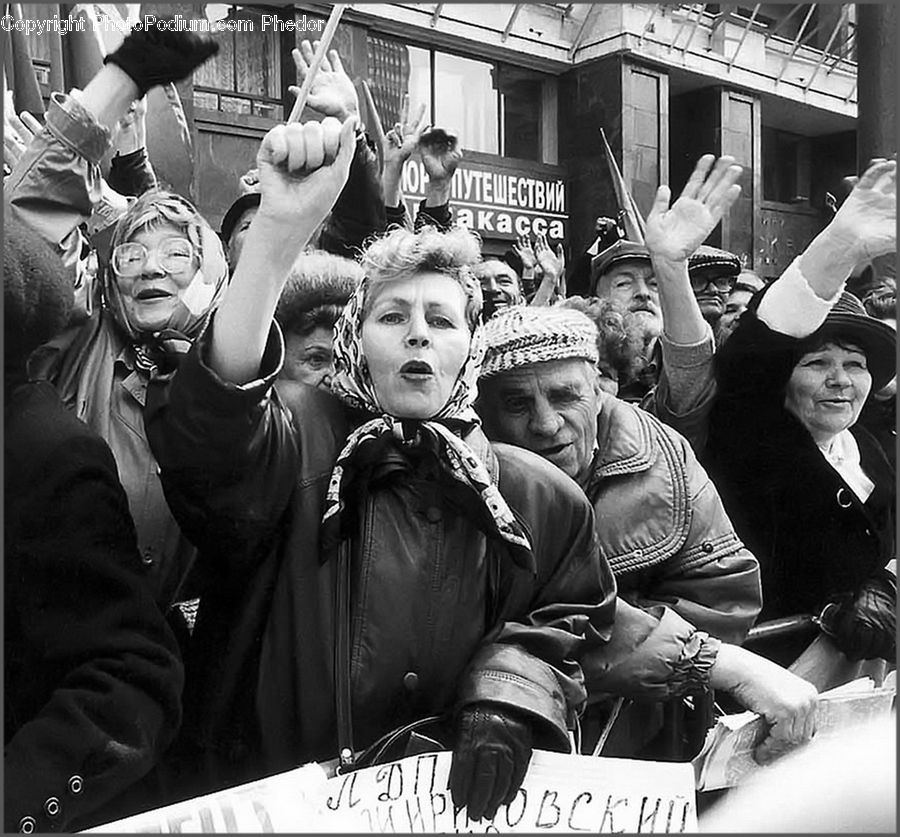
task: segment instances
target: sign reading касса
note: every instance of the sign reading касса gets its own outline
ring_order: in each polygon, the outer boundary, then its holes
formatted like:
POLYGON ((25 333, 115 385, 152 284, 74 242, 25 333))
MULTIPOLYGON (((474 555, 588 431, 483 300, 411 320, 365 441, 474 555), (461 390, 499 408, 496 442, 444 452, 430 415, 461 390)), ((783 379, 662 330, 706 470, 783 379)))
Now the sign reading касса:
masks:
MULTIPOLYGON (((560 241, 565 238, 565 225, 568 220, 565 184, 561 179, 535 172, 509 170, 463 158, 453 178, 451 193, 451 208, 455 220, 483 236, 514 239, 518 236, 544 234, 551 240, 560 241)), ((401 188, 407 201, 407 210, 414 218, 419 200, 424 197, 428 177, 420 159, 411 158, 405 162, 402 172, 401 188)))

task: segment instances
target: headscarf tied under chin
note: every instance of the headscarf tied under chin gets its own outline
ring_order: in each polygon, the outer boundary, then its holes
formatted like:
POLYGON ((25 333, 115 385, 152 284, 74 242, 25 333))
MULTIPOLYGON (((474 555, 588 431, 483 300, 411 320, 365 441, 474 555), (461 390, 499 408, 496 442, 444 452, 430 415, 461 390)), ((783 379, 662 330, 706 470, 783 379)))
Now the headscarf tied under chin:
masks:
MULTIPOLYGON (((485 350, 481 324, 476 322, 470 343, 469 352, 446 403, 432 418, 421 420, 403 419, 386 413, 380 405, 362 348, 361 337, 364 303, 370 280, 365 278, 347 304, 335 326, 333 350, 335 369, 331 390, 348 405, 376 416, 355 429, 350 435, 334 466, 328 489, 323 524, 325 531, 336 528, 344 505, 342 493, 345 467, 359 447, 392 433, 402 444, 417 445, 428 439, 438 451, 440 464, 450 476, 476 493, 496 526, 496 533, 510 544, 531 551, 527 535, 493 482, 484 464, 466 442, 449 428, 447 423, 462 426, 480 423, 472 405, 477 395, 477 380, 485 350)), ((459 276, 467 295, 480 297, 480 287, 468 268, 459 268, 459 276)))
POLYGON ((202 333, 212 312, 224 292, 229 274, 221 239, 190 201, 175 193, 158 190, 150 190, 141 195, 118 222, 112 238, 110 254, 119 244, 129 241, 139 230, 162 223, 169 223, 180 229, 199 255, 199 267, 188 287, 182 293, 175 311, 164 329, 153 332, 140 331, 130 322, 115 274, 110 265, 104 272, 103 288, 105 303, 117 325, 132 343, 137 368, 150 372, 163 363, 169 355, 186 353, 195 339, 202 333))

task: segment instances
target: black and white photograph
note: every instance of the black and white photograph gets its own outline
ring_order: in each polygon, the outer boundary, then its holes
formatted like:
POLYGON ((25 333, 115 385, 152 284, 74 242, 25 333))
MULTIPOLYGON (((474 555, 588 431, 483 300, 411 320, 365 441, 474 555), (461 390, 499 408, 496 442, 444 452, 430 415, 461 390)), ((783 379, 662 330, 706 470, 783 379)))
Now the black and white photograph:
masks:
POLYGON ((897 833, 896 165, 897 161, 897 4, 399 3, 0 4, 3 87, 4 464, 4 833, 897 833))

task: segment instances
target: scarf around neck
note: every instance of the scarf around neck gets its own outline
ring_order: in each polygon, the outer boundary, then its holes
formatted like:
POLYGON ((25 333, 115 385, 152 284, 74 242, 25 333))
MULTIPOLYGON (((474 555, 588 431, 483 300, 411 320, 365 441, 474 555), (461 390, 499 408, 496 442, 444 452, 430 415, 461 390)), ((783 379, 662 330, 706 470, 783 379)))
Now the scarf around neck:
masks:
POLYGON ((471 338, 469 352, 446 403, 432 418, 423 420, 403 419, 385 413, 378 400, 361 343, 362 313, 368 279, 364 279, 348 303, 335 326, 334 347, 335 373, 331 389, 345 403, 374 417, 357 427, 349 436, 335 463, 328 488, 323 523, 325 528, 339 527, 339 520, 344 507, 344 476, 349 462, 360 447, 391 434, 401 446, 419 446, 429 441, 437 452, 439 464, 453 479, 472 490, 486 509, 499 537, 516 547, 531 551, 527 534, 508 506, 484 464, 469 445, 452 429, 480 424, 480 420, 472 407, 477 393, 476 383, 484 354, 484 343, 480 324, 476 328, 471 338))

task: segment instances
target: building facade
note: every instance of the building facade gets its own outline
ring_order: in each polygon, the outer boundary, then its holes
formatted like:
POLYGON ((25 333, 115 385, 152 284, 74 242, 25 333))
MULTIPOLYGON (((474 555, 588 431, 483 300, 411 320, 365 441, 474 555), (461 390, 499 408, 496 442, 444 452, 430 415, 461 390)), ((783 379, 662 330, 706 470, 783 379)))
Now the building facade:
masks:
MULTIPOLYGON (((488 252, 503 252, 522 234, 546 233, 552 242, 564 239, 571 260, 591 242, 596 217, 618 211, 600 135, 602 127, 639 208, 647 214, 658 183, 668 183, 676 196, 701 153, 732 154, 744 168, 742 196, 709 241, 730 250, 763 276, 776 276, 832 216, 833 198, 843 198, 843 178, 857 170, 857 5, 571 4, 359 3, 346 8, 333 43, 355 83, 367 82, 385 128, 398 120, 403 93, 409 93, 413 110, 424 103, 430 123, 458 131, 465 156, 454 181, 452 202, 457 218, 480 232, 488 252)), ((214 224, 238 193, 238 178, 253 165, 260 137, 291 110, 289 85, 298 83, 290 51, 304 38, 317 38, 332 6, 300 3, 290 6, 255 6, 142 4, 140 12, 228 21, 231 30, 217 33, 220 54, 179 87, 193 141, 189 150, 178 139, 178 126, 164 113, 149 124, 151 156, 164 181, 190 194, 214 224)), ((410 160, 403 174, 403 192, 411 202, 423 194, 424 174, 420 161, 410 160)), ((47 44, 34 41, 35 64, 49 64, 47 44)))

